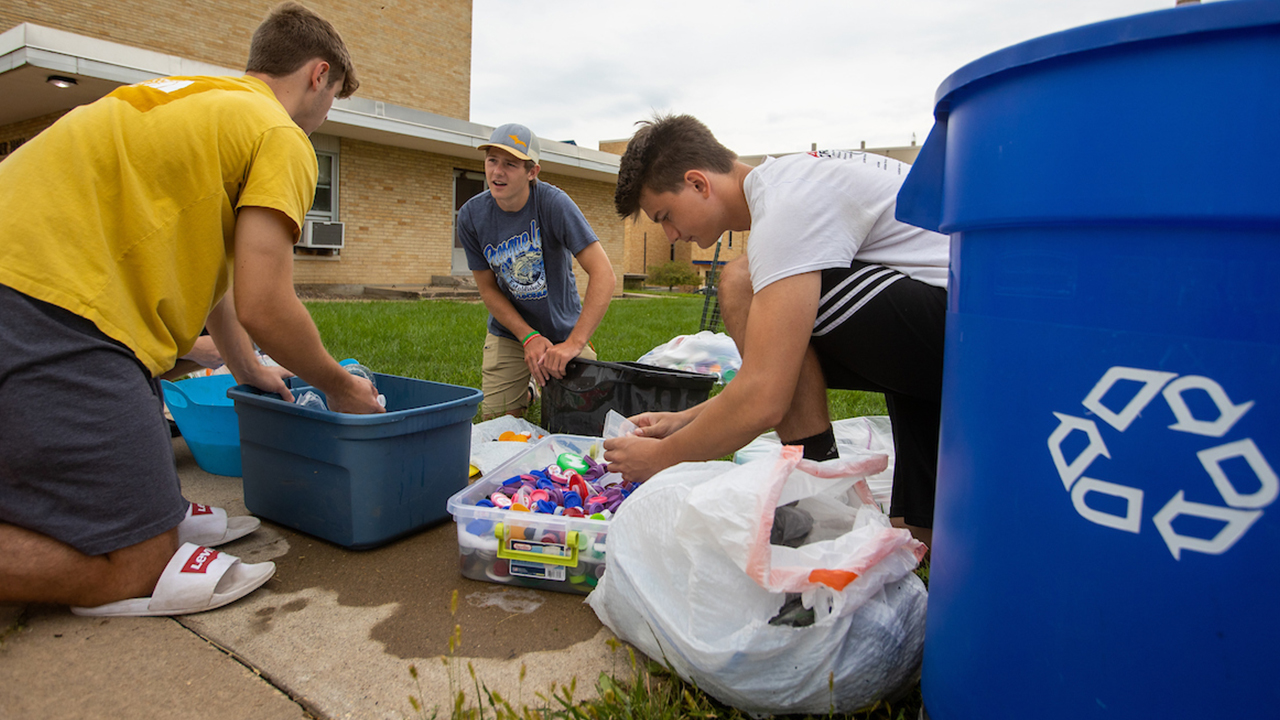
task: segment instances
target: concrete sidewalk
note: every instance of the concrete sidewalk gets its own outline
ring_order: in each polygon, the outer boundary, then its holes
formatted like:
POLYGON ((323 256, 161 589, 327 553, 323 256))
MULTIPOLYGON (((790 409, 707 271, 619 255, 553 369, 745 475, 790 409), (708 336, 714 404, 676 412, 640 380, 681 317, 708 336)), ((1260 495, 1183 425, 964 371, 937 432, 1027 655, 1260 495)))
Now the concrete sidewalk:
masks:
MULTIPOLYGON (((222 609, 178 618, 85 618, 54 606, 0 607, 0 716, 7 720, 81 718, 181 719, 188 718, 369 718, 394 720, 417 717, 409 702, 410 694, 448 718, 451 684, 476 700, 468 663, 479 681, 515 705, 541 706, 536 693, 551 697, 551 689, 577 680, 576 698, 591 697, 599 673, 630 673, 625 652, 612 652, 606 641, 613 637, 579 596, 478 582, 460 576, 455 525, 450 522, 374 550, 354 551, 265 522, 256 533, 218 548, 249 562, 274 560, 278 572, 263 588, 222 609), (454 627, 461 626, 461 645, 445 664, 454 627), (456 614, 450 612, 453 591, 459 593, 456 614), (411 664, 417 667, 418 682, 408 674, 411 664)), ((246 514, 240 479, 207 474, 197 467, 183 440, 175 439, 174 448, 186 498, 226 508, 231 515, 246 514)))

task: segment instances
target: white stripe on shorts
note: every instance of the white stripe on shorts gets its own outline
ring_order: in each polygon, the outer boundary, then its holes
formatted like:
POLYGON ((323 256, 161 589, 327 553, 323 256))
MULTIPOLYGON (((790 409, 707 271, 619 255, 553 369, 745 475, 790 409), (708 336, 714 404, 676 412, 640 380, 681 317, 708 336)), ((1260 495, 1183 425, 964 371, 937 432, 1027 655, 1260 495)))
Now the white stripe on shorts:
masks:
POLYGON ((891 284, 905 277, 902 273, 882 266, 869 265, 851 275, 823 296, 820 301, 820 309, 831 302, 831 307, 820 313, 815 320, 812 336, 822 336, 835 329, 891 284), (850 290, 845 291, 849 285, 860 280, 859 284, 850 290))

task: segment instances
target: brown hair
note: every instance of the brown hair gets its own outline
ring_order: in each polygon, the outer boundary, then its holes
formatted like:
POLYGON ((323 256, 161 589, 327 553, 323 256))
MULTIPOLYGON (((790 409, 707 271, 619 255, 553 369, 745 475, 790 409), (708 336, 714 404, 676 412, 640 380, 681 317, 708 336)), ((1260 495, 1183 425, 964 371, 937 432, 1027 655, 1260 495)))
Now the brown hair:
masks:
POLYGON ((346 46, 333 25, 319 15, 296 2, 289 1, 276 6, 253 34, 246 72, 257 72, 276 77, 283 77, 291 74, 316 57, 330 64, 331 84, 341 78, 343 85, 336 97, 345 98, 353 94, 360 84, 346 46))
POLYGON ((731 173, 737 155, 717 141, 708 128, 694 117, 687 115, 656 116, 652 121, 639 121, 640 128, 633 136, 620 162, 618 182, 615 192, 615 209, 622 218, 633 217, 640 213, 640 194, 644 188, 656 193, 677 191, 683 185, 685 172, 692 169, 705 170, 720 173, 731 173))

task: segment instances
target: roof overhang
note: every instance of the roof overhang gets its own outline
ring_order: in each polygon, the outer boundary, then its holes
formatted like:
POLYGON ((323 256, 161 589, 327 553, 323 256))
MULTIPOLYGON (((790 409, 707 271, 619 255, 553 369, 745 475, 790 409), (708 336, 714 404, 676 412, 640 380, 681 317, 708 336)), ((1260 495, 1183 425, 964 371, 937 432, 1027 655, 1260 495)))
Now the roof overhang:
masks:
MULTIPOLYGON (((242 75, 240 71, 27 23, 20 24, 0 34, 0 98, 0 127, 72 108, 98 99, 119 86, 172 75, 242 75), (77 84, 63 89, 45 82, 51 74, 75 79, 77 84)), ((479 159, 478 146, 488 140, 492 127, 358 97, 337 100, 319 133, 467 159, 479 159)), ((540 138, 542 171, 604 182, 616 182, 620 156, 540 138)))

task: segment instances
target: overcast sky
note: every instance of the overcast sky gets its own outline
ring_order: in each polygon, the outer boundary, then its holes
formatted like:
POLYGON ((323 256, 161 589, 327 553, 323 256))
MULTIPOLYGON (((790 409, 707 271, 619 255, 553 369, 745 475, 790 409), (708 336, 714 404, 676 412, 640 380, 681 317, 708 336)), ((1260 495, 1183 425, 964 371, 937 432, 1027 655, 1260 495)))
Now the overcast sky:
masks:
POLYGON ((706 123, 725 145, 742 155, 808 150, 813 142, 821 148, 883 147, 923 143, 931 127, 935 90, 949 74, 979 57, 1028 39, 1094 22, 1172 7, 1176 0, 638 0, 473 0, 471 121, 492 126, 514 121, 528 125, 538 136, 596 149, 600 140, 629 138, 636 122, 658 111, 694 114, 706 123))

